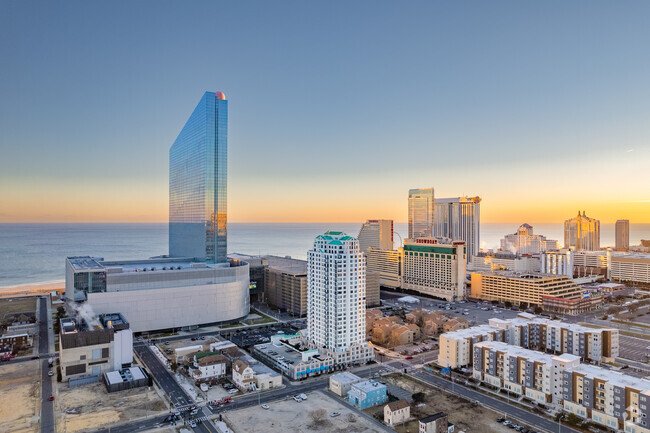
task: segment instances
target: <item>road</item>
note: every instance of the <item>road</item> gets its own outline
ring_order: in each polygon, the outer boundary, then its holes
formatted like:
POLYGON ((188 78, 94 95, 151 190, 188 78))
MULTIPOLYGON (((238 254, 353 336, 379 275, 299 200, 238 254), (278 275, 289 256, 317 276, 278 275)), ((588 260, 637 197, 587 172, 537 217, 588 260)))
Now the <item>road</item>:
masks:
POLYGON ((154 377, 159 386, 164 390, 174 407, 181 407, 193 403, 191 399, 184 390, 177 382, 172 375, 155 355, 147 346, 141 345, 136 345, 134 350, 154 377))
MULTIPOLYGON (((508 404, 494 397, 487 395, 466 387, 455 382, 453 393, 464 397, 472 401, 476 401, 500 414, 507 414, 508 416, 516 419, 518 423, 523 423, 536 429, 543 429, 550 432, 569 433, 579 433, 578 431, 567 426, 563 425, 559 425, 555 422, 526 410, 508 404)), ((409 372, 409 375, 422 381, 451 392, 452 386, 451 382, 440 377, 424 371, 409 372)))
POLYGON ((50 319, 48 316, 47 297, 41 297, 39 300, 39 323, 39 354, 41 358, 41 382, 42 386, 41 395, 42 400, 41 409, 41 433, 55 433, 56 429, 54 415, 54 402, 49 400, 49 396, 53 394, 53 377, 48 376, 49 366, 48 368, 49 348, 49 331, 50 319))

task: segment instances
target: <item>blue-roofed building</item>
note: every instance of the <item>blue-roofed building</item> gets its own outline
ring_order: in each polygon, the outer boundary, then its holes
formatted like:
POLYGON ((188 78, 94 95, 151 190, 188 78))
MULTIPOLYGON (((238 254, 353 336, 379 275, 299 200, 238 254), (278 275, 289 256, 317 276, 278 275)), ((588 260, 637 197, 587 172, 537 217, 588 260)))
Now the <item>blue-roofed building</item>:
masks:
POLYGON ((351 385, 351 389, 348 393, 348 401, 362 409, 386 403, 388 401, 387 390, 386 386, 373 380, 356 383, 351 385))

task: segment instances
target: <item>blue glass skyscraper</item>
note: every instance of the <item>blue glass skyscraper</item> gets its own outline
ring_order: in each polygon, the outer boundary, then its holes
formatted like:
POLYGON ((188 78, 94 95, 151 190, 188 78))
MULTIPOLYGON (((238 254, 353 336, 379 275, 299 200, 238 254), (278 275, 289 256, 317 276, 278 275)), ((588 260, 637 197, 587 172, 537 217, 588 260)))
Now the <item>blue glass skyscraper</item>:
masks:
POLYGON ((213 263, 226 262, 227 245, 227 100, 222 92, 206 92, 184 126, 170 150, 170 179, 169 252, 171 257, 190 257, 213 263))

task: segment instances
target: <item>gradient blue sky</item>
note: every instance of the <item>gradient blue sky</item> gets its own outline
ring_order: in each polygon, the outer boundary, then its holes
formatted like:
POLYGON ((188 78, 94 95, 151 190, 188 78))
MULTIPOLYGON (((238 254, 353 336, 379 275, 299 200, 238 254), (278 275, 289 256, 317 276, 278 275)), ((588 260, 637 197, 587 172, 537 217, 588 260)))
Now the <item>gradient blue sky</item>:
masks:
POLYGON ((358 221, 373 217, 405 221, 408 188, 434 186, 437 196, 481 195, 484 222, 556 222, 572 216, 580 209, 608 223, 618 218, 650 223, 650 1, 552 1, 400 2, 364 1, 198 2, 141 1, 133 2, 39 2, 6 0, 0 3, 0 222, 43 221, 167 221, 168 149, 205 90, 223 90, 229 100, 229 221, 358 221))

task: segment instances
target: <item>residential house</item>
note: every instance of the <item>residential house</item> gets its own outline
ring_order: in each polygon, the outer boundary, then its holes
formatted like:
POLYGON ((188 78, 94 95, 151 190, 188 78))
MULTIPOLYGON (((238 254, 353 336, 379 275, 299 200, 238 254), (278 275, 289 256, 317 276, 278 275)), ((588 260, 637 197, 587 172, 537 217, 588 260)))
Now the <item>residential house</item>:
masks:
POLYGON ((253 390, 255 381, 255 375, 253 370, 249 364, 241 360, 236 360, 232 365, 232 376, 234 384, 241 390, 245 392, 253 390))
POLYGON ((351 389, 348 393, 348 400, 353 404, 357 406, 361 409, 365 409, 369 407, 376 406, 385 403, 388 399, 386 386, 373 380, 356 383, 351 385, 351 389))
POLYGON ((218 378, 226 375, 227 360, 225 356, 212 352, 206 352, 195 355, 194 359, 193 368, 191 368, 192 376, 196 382, 203 382, 218 378))
POLYGON ((407 421, 410 417, 410 405, 406 399, 402 399, 389 403, 384 406, 384 422, 391 426, 401 424, 407 421))
POLYGON ((441 412, 428 416, 419 420, 419 433, 453 433, 455 429, 454 430, 454 425, 448 422, 448 414, 441 412))
POLYGON ((363 381, 361 378, 349 372, 342 372, 344 373, 335 374, 330 376, 329 383, 329 389, 336 394, 341 397, 346 397, 353 384, 363 381))

